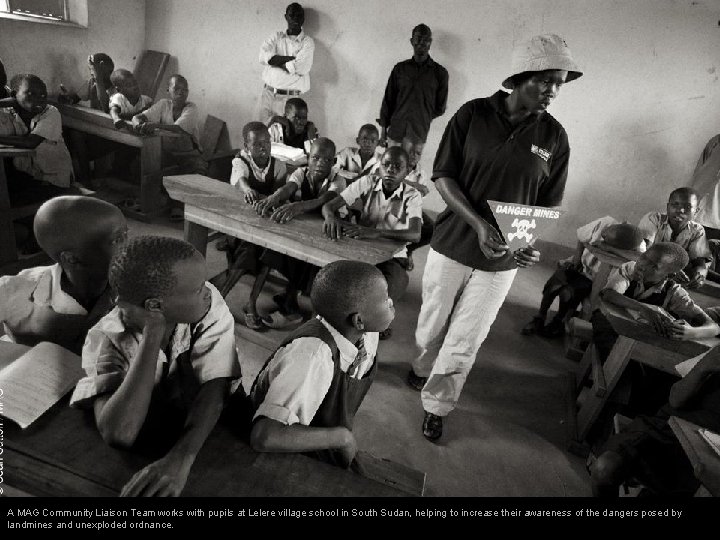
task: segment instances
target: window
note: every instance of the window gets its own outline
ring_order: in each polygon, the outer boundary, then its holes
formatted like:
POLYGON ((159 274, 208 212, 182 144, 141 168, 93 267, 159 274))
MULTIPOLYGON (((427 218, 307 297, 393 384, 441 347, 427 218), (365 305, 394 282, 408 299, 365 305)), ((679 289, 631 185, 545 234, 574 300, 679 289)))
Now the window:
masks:
POLYGON ((66 26, 87 27, 88 23, 88 15, 87 0, 0 0, 0 18, 3 18, 66 26))
POLYGON ((65 0, 8 0, 9 13, 31 17, 36 17, 59 21, 67 21, 67 8, 65 0))

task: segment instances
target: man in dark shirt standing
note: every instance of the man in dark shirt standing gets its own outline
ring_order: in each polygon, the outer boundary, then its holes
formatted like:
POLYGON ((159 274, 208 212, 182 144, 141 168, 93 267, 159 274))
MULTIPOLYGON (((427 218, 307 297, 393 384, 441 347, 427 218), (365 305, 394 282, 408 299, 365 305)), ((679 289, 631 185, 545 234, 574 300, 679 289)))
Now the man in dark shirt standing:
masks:
POLYGON ((425 143, 432 119, 444 114, 446 108, 448 93, 448 72, 444 67, 434 61, 428 54, 432 41, 431 29, 423 23, 413 29, 411 41, 414 52, 413 57, 395 65, 389 78, 381 108, 379 123, 382 128, 381 139, 391 146, 401 144, 404 137, 410 137, 425 143))
POLYGON ((511 93, 500 91, 489 97, 469 101, 460 108, 447 125, 435 159, 432 178, 447 207, 438 217, 422 280, 422 305, 415 336, 420 353, 413 361, 408 377, 409 385, 419 390, 424 411, 423 434, 428 440, 435 441, 442 435, 443 419, 454 409, 476 356, 511 286, 518 267, 530 267, 538 261, 540 253, 531 246, 510 253, 487 201, 491 200, 537 206, 557 206, 561 204, 565 187, 570 150, 567 135, 561 124, 546 112, 563 84, 582 75, 562 37, 549 34, 535 37, 519 45, 514 52, 510 76, 502 83, 511 93))

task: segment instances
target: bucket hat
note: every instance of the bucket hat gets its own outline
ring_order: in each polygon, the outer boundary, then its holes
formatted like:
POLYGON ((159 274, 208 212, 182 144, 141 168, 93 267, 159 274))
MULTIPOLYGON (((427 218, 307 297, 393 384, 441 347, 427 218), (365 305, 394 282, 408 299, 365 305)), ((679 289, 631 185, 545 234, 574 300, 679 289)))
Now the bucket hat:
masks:
POLYGON ((568 71, 566 83, 581 77, 582 72, 572 56, 570 50, 563 38, 555 34, 543 34, 531 38, 517 45, 512 53, 511 75, 503 81, 502 87, 513 90, 512 77, 525 72, 536 72, 548 70, 564 70, 568 71))

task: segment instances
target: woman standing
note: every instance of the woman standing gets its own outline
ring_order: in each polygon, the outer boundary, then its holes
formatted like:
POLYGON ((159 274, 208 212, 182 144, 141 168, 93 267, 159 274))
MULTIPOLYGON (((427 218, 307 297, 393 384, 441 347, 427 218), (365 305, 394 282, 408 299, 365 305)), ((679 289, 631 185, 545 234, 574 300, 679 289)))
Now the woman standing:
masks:
POLYGON ((549 34, 534 37, 514 49, 511 75, 502 83, 511 93, 499 91, 490 97, 469 101, 458 110, 447 126, 436 156, 432 178, 447 207, 438 218, 423 277, 421 310, 415 337, 421 354, 413 361, 408 377, 409 386, 420 390, 424 410, 423 433, 428 440, 437 440, 442 434, 442 419, 453 410, 477 354, 510 288, 518 267, 529 267, 539 261, 540 252, 530 247, 511 253, 503 240, 487 200, 542 206, 558 206, 562 201, 566 181, 570 148, 564 128, 546 111, 563 84, 582 76, 563 38, 549 34))

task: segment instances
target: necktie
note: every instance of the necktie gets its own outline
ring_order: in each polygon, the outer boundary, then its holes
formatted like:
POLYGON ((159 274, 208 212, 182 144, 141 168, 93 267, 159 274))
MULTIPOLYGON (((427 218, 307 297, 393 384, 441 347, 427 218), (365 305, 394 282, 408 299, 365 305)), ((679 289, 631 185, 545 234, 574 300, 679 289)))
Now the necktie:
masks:
POLYGON ((367 357, 367 353, 365 348, 364 337, 361 337, 356 344, 357 349, 357 353, 355 358, 348 371, 351 376, 356 377, 361 365, 365 361, 367 357))

